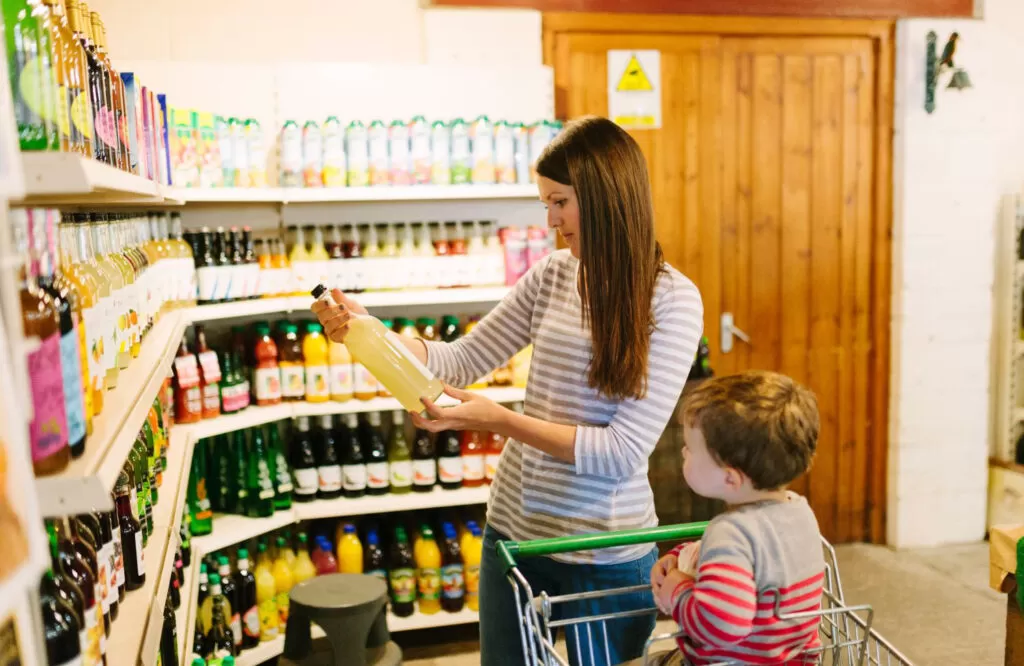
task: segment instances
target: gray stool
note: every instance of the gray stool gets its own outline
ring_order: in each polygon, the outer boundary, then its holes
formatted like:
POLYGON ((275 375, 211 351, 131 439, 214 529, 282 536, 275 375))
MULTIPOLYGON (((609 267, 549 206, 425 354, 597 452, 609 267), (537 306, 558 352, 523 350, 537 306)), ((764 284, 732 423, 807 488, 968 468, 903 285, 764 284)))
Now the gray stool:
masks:
POLYGON ((401 663, 402 651, 390 638, 386 620, 387 585, 373 575, 329 574, 312 578, 293 587, 290 593, 289 617, 287 621, 282 663, 293 663, 305 666, 315 664, 335 666, 397 666, 401 663), (324 630, 326 637, 313 643, 311 636, 311 624, 315 624, 324 630))

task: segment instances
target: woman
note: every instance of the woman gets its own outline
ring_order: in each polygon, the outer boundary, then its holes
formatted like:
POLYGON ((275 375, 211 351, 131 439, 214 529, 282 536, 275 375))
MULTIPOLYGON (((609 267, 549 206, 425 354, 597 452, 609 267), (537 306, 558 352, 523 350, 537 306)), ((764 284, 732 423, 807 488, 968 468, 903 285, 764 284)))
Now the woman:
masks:
MULTIPOLYGON (((532 268, 470 334, 452 344, 403 339, 404 345, 446 383, 462 387, 500 366, 530 343, 535 344, 523 414, 518 414, 476 394, 447 386, 446 393, 462 403, 446 409, 424 400, 429 419, 413 415, 416 426, 434 432, 451 429, 499 432, 509 438, 491 488, 481 567, 480 596, 481 661, 486 666, 524 664, 517 611, 511 587, 495 554, 497 540, 522 540, 655 526, 657 522, 647 471, 648 460, 677 403, 702 333, 702 302, 694 284, 665 263, 655 238, 651 191, 643 155, 633 139, 608 119, 588 117, 569 124, 541 155, 536 166, 540 196, 548 211, 548 226, 558 231, 569 249, 555 252, 532 268)), ((519 564, 535 593, 560 594, 647 584, 657 553, 650 544, 524 560, 519 564)), ((608 623, 609 651, 612 664, 639 657, 655 622, 651 615, 608 623)), ((574 604, 564 610, 575 617, 653 606, 651 595, 647 592, 574 604)), ((366 311, 334 290, 339 306, 313 305, 330 338, 342 342, 350 313, 366 311)), ((604 664, 604 645, 596 641, 594 652, 604 664)), ((570 655, 576 654, 575 635, 569 630, 570 655)), ((590 645, 578 646, 587 664, 590 645)))

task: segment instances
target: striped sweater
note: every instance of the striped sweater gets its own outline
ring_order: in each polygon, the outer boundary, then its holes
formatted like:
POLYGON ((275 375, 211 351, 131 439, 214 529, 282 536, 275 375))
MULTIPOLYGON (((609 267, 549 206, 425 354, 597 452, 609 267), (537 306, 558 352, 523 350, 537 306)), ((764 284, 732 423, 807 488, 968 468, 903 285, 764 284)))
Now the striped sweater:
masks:
POLYGON ((688 578, 673 591, 673 617, 685 634, 678 642, 689 664, 696 666, 708 664, 803 665, 817 664, 821 645, 818 633, 820 617, 785 620, 777 618, 774 609, 776 598, 780 598, 780 614, 820 610, 824 577, 824 562, 821 538, 815 517, 804 498, 790 492, 788 501, 756 503, 735 508, 712 519, 701 542, 696 578, 688 578))
MULTIPOLYGON (((657 522, 648 476, 648 459, 674 411, 702 334, 703 307, 697 287, 675 269, 669 268, 658 279, 652 305, 656 324, 651 341, 647 395, 642 399, 612 400, 589 386, 587 375, 592 353, 590 328, 583 325, 577 284, 578 262, 567 250, 555 252, 534 266, 513 289, 468 335, 451 344, 428 342, 428 367, 447 383, 463 387, 508 361, 513 355, 532 342, 534 347, 525 398, 525 414, 552 423, 576 425, 575 461, 569 464, 513 439, 506 444, 491 489, 487 520, 496 529, 516 541, 654 526, 657 522)), ((555 556, 560 561, 582 563, 619 563, 643 557, 652 549, 651 544, 555 556)))

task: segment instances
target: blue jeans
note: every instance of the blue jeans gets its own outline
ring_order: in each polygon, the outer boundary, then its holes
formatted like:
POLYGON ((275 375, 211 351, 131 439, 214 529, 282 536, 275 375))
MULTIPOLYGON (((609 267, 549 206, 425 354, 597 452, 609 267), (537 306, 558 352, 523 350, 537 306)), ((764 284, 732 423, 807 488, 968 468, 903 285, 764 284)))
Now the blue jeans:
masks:
MULTIPOLYGON (((487 525, 484 532, 480 579, 480 624, 481 662, 483 666, 521 666, 525 664, 520 630, 521 622, 512 587, 496 554, 496 542, 508 538, 487 525)), ((535 596, 544 590, 551 596, 650 584, 650 570, 657 559, 657 548, 635 561, 612 565, 567 564, 546 557, 524 558, 516 562, 520 571, 528 581, 535 596)), ((599 623, 579 625, 579 634, 571 627, 566 627, 566 637, 570 661, 574 666, 610 666, 641 657, 645 643, 654 629, 657 614, 652 613, 606 622, 608 660, 605 655, 606 647, 599 623)), ((563 616, 573 618, 655 607, 650 589, 641 592, 558 604, 552 610, 553 619, 563 616)))

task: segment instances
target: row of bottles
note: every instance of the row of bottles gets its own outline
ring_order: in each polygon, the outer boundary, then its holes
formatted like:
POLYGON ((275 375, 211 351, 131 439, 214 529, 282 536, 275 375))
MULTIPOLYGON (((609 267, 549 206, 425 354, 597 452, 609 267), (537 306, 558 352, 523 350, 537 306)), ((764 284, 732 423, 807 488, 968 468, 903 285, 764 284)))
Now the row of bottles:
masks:
POLYGON ((223 117, 212 113, 180 108, 171 108, 169 136, 173 185, 184 188, 205 187, 265 187, 267 183, 267 147, 262 127, 256 118, 223 117))
POLYGON ((123 170, 168 184, 166 125, 166 99, 141 85, 133 73, 118 73, 109 57, 105 27, 100 15, 78 0, 4 0, 3 9, 9 77, 21 150, 50 150, 77 153, 123 170))
MULTIPOLYGON (((278 321, 272 335, 270 323, 257 321, 248 332, 244 326, 232 326, 229 339, 215 349, 210 343, 204 325, 195 325, 195 345, 190 344, 188 333, 184 335, 174 362, 175 418, 178 423, 190 423, 240 411, 252 404, 265 406, 287 401, 325 402, 329 401, 370 400, 391 395, 387 389, 365 366, 354 359, 348 345, 328 340, 318 322, 300 322, 278 321)), ((439 327, 435 318, 380 320, 384 329, 401 335, 433 341, 453 342, 463 335, 463 327, 456 317, 445 314, 439 327)), ((473 389, 491 386, 526 386, 532 349, 528 347, 517 354, 504 365, 472 385, 473 389)), ((480 319, 473 316, 464 329, 469 333, 480 319)))
POLYGON ((213 530, 213 512, 238 514, 256 518, 267 517, 278 511, 290 509, 293 501, 303 503, 321 500, 432 491, 438 486, 447 490, 480 486, 493 480, 506 439, 497 433, 445 431, 436 435, 418 429, 411 433, 402 410, 389 413, 390 430, 385 430, 381 414, 308 417, 295 417, 287 430, 282 422, 235 431, 198 442, 193 457, 187 497, 192 535, 205 535, 213 530))
POLYGON ((372 120, 368 126, 355 119, 344 128, 336 116, 329 117, 321 126, 311 120, 301 125, 292 119, 284 122, 280 137, 280 185, 284 187, 340 187, 472 184, 527 184, 535 181, 533 166, 540 154, 561 128, 559 122, 541 121, 529 125, 501 120, 493 123, 483 114, 470 124, 459 117, 450 122, 437 120, 430 124, 423 116, 416 116, 408 123, 396 119, 388 125, 379 120, 372 120))
POLYGON ((190 286, 174 277, 187 264, 191 269, 191 257, 179 233, 171 238, 164 220, 120 215, 64 215, 52 209, 12 209, 11 222, 15 250, 20 259, 19 286, 33 417, 29 429, 32 457, 36 475, 57 474, 85 451, 95 418, 104 411, 106 392, 117 387, 120 372, 128 368, 139 352, 143 337, 164 311, 189 303, 190 286))

